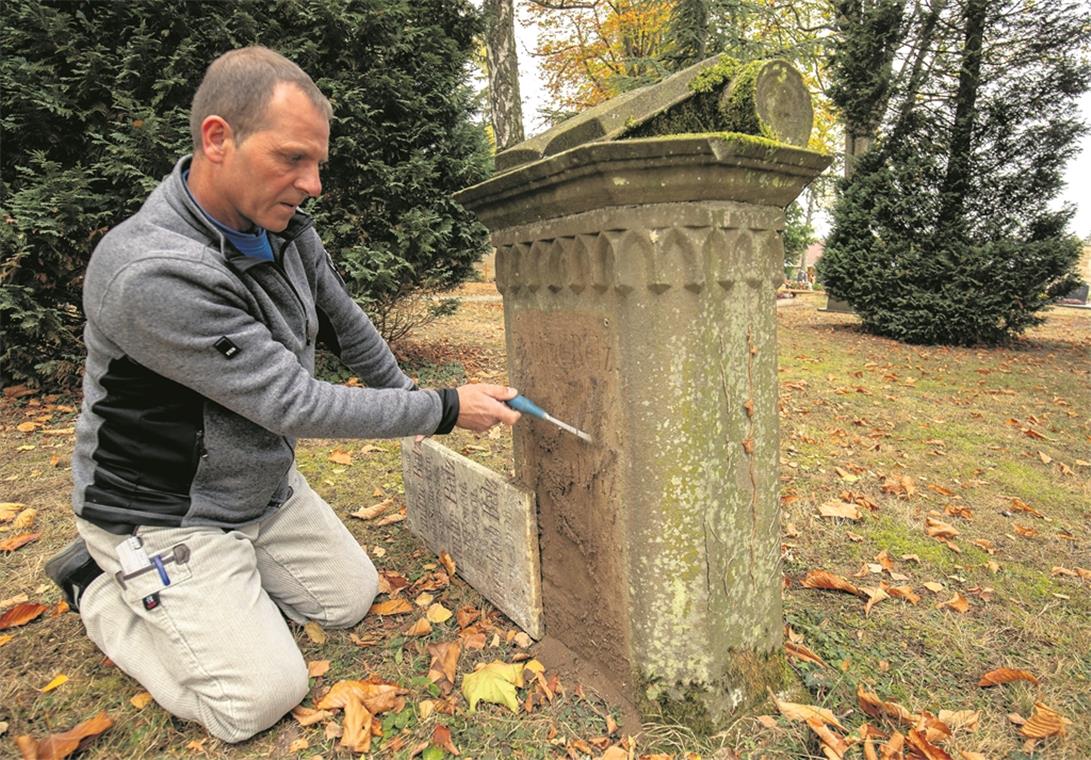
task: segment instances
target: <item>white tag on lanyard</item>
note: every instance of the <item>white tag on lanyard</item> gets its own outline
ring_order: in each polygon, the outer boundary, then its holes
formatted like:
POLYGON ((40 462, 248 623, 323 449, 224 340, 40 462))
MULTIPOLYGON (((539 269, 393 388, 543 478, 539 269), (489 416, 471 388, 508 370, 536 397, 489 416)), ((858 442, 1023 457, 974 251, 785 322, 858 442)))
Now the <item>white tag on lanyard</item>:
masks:
POLYGON ((136 536, 130 536, 116 546, 116 552, 120 562, 123 573, 127 575, 149 566, 151 562, 142 545, 142 541, 136 536))

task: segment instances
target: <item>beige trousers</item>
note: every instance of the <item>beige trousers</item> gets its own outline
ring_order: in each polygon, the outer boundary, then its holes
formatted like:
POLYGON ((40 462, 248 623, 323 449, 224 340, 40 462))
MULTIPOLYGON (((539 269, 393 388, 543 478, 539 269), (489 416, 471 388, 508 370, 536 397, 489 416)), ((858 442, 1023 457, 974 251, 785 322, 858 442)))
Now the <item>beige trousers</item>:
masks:
POLYGON ((294 469, 290 477, 293 494, 270 518, 234 531, 208 527, 175 528, 141 527, 138 532, 148 555, 177 559, 162 566, 171 583, 165 586, 157 568, 120 583, 115 576, 121 568, 115 547, 125 538, 78 519, 78 528, 95 560, 105 572, 88 587, 81 600, 81 615, 90 638, 116 665, 139 682, 161 706, 178 717, 200 722, 211 734, 227 742, 240 742, 267 728, 302 701, 308 690, 307 667, 284 617, 300 623, 310 618, 328 628, 351 627, 365 616, 377 591, 377 574, 371 560, 328 505, 294 469))

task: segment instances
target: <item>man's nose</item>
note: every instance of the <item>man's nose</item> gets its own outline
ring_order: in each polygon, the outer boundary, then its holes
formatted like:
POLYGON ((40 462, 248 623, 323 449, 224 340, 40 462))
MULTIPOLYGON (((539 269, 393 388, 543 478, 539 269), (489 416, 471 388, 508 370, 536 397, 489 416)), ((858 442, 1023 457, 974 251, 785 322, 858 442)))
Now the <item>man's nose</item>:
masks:
POLYGON ((320 176, 320 171, 317 165, 310 167, 300 174, 296 181, 295 186, 298 190, 310 197, 316 198, 321 194, 322 186, 320 176))

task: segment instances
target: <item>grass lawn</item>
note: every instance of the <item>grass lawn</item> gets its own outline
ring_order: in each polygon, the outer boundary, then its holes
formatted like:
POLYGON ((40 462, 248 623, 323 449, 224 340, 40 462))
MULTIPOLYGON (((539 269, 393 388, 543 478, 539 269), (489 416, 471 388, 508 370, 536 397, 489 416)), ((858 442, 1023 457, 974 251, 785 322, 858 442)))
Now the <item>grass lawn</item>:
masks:
MULTIPOLYGON (((828 708, 854 733, 865 721, 886 734, 913 726, 864 714, 856 693, 859 687, 915 712, 978 711, 976 730, 960 729, 943 745, 954 759, 964 749, 991 758, 1091 758, 1091 579, 1077 573, 1091 566, 1091 315, 1059 308, 1012 348, 960 349, 914 347, 864 335, 851 315, 819 313, 811 296, 779 309, 784 606, 791 640, 810 649, 825 665, 790 659, 800 684, 790 699, 828 708), (1072 721, 1067 734, 1027 747, 1010 714, 1029 718, 1038 701, 1072 721), (862 589, 861 595, 803 587, 800 582, 815 569, 841 575, 862 589), (980 676, 999 667, 1026 670, 1038 680, 979 688, 980 676), (832 501, 856 504, 858 519, 820 517, 818 508, 832 501), (879 586, 912 588, 882 597, 879 586)), ((322 722, 306 728, 290 716, 254 739, 233 747, 208 737, 200 727, 174 720, 154 703, 139 708, 130 701, 142 688, 96 652, 75 614, 52 614, 60 596, 42 573, 45 560, 72 537, 68 463, 77 401, 67 398, 27 396, 0 400, 0 501, 21 503, 0 524, 0 541, 34 531, 40 538, 0 557, 0 614, 26 598, 51 608, 29 624, 0 631, 0 756, 18 756, 15 736, 59 733, 105 709, 115 723, 82 751, 84 758, 303 758, 348 756, 322 722), (24 507, 37 511, 24 527, 14 525, 24 507), (43 688, 60 674, 68 680, 50 691, 43 688)), ((402 758, 431 743, 437 726, 446 726, 463 758, 598 757, 624 737, 615 727, 618 710, 544 662, 543 683, 520 688, 520 713, 483 702, 472 715, 458 688, 477 663, 533 657, 511 623, 457 577, 429 593, 484 636, 473 645, 455 616, 420 637, 406 632, 423 613, 368 617, 352 631, 328 631, 321 645, 300 627, 296 635, 307 660, 330 662, 304 704, 311 707, 337 681, 377 675, 406 689, 404 709, 379 715, 383 734, 373 738, 371 757, 402 758), (430 644, 454 641, 463 632, 458 682, 450 697, 429 680, 430 644)), ((391 515, 402 503, 398 444, 384 441, 308 441, 300 446, 299 466, 395 583, 407 581, 409 601, 436 576, 438 560, 399 523, 357 519, 350 513, 391 498, 391 515)), ((474 300, 400 349, 407 365, 425 384, 505 380, 501 304, 474 300)), ((821 758, 819 744, 805 724, 781 718, 770 701, 765 715, 742 718, 712 737, 696 738, 680 726, 648 723, 624 756, 821 758)), ((453 434, 444 443, 499 471, 511 471, 510 434, 498 430, 489 435, 453 434)), ((446 756, 431 747, 424 757, 446 756)), ((846 756, 864 757, 859 745, 846 756)))

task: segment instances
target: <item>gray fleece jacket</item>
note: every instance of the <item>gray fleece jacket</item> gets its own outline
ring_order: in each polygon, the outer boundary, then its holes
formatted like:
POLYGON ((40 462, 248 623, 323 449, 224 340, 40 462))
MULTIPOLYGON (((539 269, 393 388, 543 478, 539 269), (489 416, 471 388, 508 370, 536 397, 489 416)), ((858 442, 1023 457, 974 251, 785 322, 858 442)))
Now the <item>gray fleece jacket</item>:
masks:
POLYGON ((151 194, 140 210, 105 236, 91 256, 84 283, 86 361, 83 398, 73 462, 73 506, 79 516, 118 534, 138 525, 234 527, 261 519, 288 498, 287 475, 293 463, 295 442, 298 437, 383 438, 449 431, 458 415, 455 391, 416 390, 371 322, 347 293, 308 217, 298 212, 284 232, 269 235, 276 260, 270 262, 244 256, 227 243, 190 198, 182 182, 190 160, 187 156, 151 194), (315 343, 319 330, 368 388, 334 385, 314 378, 315 343))

